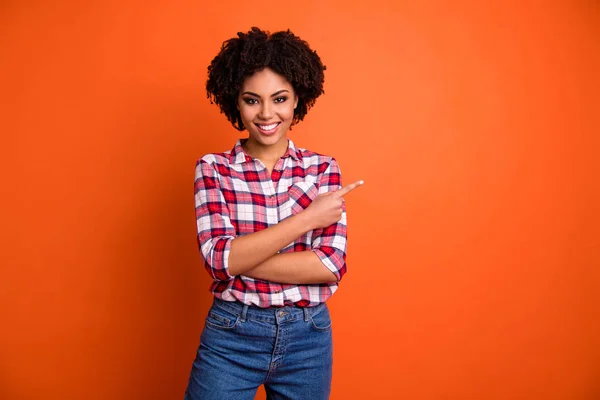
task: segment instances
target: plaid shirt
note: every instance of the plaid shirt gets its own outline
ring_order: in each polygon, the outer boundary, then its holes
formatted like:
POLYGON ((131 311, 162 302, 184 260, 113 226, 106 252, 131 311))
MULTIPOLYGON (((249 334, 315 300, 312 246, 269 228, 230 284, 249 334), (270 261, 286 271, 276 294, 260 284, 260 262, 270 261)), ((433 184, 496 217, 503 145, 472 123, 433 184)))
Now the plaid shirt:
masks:
MULTIPOLYGON (((262 307, 294 305, 311 307, 326 301, 337 290, 338 282, 306 285, 283 284, 251 278, 243 275, 231 276, 228 270, 228 259, 232 239, 266 229, 307 208, 318 194, 341 188, 341 177, 339 167, 334 158, 297 148, 290 139, 286 154, 279 160, 270 176, 262 162, 247 155, 242 148, 243 140, 238 140, 233 149, 224 153, 208 154, 198 160, 195 172, 195 200, 198 244, 205 263, 205 267, 214 280, 210 289, 214 296, 226 301, 238 300, 245 304, 262 307)), ((284 248, 279 253, 312 250, 327 268, 340 280, 346 271, 346 212, 344 204, 342 219, 337 223, 322 229, 313 230, 301 236, 284 248)))

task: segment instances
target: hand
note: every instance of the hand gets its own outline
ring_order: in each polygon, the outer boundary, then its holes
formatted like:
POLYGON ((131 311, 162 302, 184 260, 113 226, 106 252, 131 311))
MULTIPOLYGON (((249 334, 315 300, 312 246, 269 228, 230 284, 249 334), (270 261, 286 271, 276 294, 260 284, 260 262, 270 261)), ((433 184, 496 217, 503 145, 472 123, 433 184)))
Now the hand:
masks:
POLYGON ((358 181, 340 189, 340 190, 324 193, 317 196, 303 213, 306 213, 307 218, 312 229, 324 228, 340 221, 342 214, 342 205, 344 201, 343 197, 358 187, 364 184, 364 181, 358 181))

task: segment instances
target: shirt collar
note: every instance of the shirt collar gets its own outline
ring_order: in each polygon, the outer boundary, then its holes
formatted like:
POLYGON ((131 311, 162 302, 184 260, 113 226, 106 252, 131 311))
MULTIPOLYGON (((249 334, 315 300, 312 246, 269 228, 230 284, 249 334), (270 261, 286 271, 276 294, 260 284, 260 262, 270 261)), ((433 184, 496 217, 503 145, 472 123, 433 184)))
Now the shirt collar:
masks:
MULTIPOLYGON (((243 149, 242 144, 248 139, 238 139, 230 154, 231 162, 237 164, 251 161, 252 159, 243 149)), ((288 147, 286 153, 281 158, 291 157, 295 160, 301 160, 301 153, 290 139, 288 139, 288 147)))

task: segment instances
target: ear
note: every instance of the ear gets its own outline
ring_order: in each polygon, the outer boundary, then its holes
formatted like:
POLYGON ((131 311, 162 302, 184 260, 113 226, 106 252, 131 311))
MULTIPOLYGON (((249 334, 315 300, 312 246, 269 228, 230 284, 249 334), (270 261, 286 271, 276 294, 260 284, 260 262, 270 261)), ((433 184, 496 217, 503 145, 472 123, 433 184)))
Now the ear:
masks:
POLYGON ((299 96, 295 95, 294 105, 294 109, 296 109, 298 104, 298 97, 299 96))

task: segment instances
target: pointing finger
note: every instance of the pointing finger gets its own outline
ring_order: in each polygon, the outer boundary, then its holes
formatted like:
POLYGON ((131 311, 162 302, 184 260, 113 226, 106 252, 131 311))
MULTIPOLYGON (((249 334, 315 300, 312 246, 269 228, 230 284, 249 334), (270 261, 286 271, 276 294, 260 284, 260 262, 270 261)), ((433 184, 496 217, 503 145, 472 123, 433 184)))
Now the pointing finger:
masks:
POLYGON ((348 185, 337 191, 336 194, 340 196, 344 196, 353 190, 364 184, 364 181, 361 180, 348 185))

